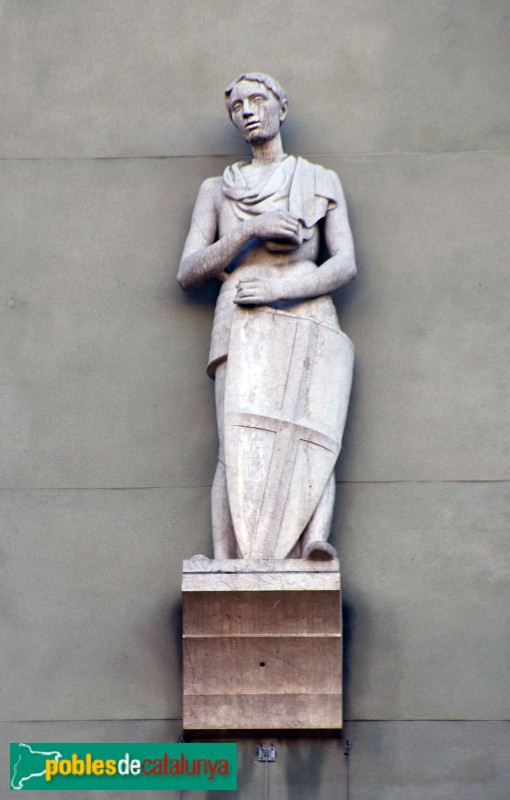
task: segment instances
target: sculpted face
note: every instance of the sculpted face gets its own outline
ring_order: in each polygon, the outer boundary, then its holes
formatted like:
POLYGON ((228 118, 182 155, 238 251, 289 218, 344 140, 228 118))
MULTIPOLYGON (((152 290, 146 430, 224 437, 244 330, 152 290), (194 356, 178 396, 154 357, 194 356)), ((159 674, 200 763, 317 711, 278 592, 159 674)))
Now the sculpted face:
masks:
POLYGON ((232 121, 243 137, 249 143, 260 144, 274 138, 278 133, 287 113, 286 103, 280 102, 272 92, 263 83, 247 80, 242 80, 234 86, 227 104, 232 121))

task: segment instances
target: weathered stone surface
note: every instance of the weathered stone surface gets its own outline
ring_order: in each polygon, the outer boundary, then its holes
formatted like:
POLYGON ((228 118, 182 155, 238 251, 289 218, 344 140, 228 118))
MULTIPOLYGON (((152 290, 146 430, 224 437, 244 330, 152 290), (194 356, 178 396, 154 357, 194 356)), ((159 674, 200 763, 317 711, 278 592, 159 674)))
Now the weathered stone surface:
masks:
POLYGON ((338 563, 329 562, 325 571, 319 572, 315 563, 299 562, 301 570, 282 570, 278 573, 268 572, 266 563, 240 561, 244 568, 225 572, 230 562, 214 562, 218 571, 197 572, 199 559, 184 562, 183 585, 184 726, 186 730, 338 729, 342 726, 341 629, 339 581, 338 563))
MULTIPOLYGON (((4 618, 1 649, 2 712, 17 719, 64 716, 68 719, 108 714, 123 717, 179 715, 180 669, 179 641, 172 639, 171 630, 178 622, 172 611, 179 602, 182 558, 209 547, 209 488, 197 490, 112 492, 1 492, 3 529, 1 593, 4 618)), ((508 595, 509 573, 506 520, 510 518, 509 484, 459 484, 340 486, 332 540, 341 552, 344 575, 344 623, 346 627, 346 718, 414 718, 432 714, 438 718, 508 718, 508 595)))
MULTIPOLYGON (((279 798, 277 800, 308 800, 312 797, 322 800, 348 800, 346 763, 343 756, 344 742, 337 736, 327 736, 323 734, 317 737, 302 735, 297 732, 291 737, 285 737, 280 733, 271 737, 251 738, 248 733, 234 740, 238 745, 238 765, 239 783, 237 792, 234 796, 240 800, 251 800, 255 797, 279 798), (258 749, 262 742, 265 746, 274 745, 276 753, 276 761, 268 763, 259 762, 257 757, 258 749)), ((190 793, 186 800, 210 800, 208 793, 190 793)), ((219 797, 223 800, 229 800, 233 793, 220 793, 219 797)), ((190 731, 188 737, 194 736, 190 731)))
MULTIPOLYGON (((183 561, 182 587, 184 592, 205 591, 217 592, 244 589, 245 584, 250 589, 256 582, 262 591, 271 591, 274 587, 274 581, 282 580, 282 589, 306 589, 340 591, 339 559, 329 559, 324 562, 289 559, 242 560, 212 559, 199 555, 183 561), (243 582, 246 577, 249 581, 243 582)), ((209 602, 215 602, 212 597, 209 602)))
POLYGON ((285 558, 294 548, 320 501, 340 452, 352 381, 353 347, 349 339, 339 331, 306 317, 306 303, 301 303, 302 316, 285 314, 268 308, 240 309, 234 314, 228 359, 225 407, 225 455, 230 507, 239 548, 245 558, 285 558))
MULTIPOLYGON (((287 739, 280 734, 269 739, 252 738, 247 734, 234 740, 238 747, 238 788, 236 792, 215 792, 214 797, 223 800, 234 797, 238 800, 251 800, 255 797, 264 797, 264 792, 269 791, 269 798, 277 797, 281 800, 308 800, 312 796, 321 800, 347 800, 346 764, 343 756, 344 744, 338 736, 314 738, 295 736, 287 739), (268 764, 258 761, 257 755, 260 742, 276 747, 276 761, 268 764)), ((23 741, 28 742, 178 742, 182 734, 182 720, 68 722, 29 722, 0 723, 0 767, 2 776, 9 776, 9 742, 23 741)), ((30 791, 30 798, 37 800, 76 800, 76 791, 40 792, 30 791)), ((183 800, 211 800, 208 791, 183 791, 183 800)), ((161 791, 137 791, 139 800, 161 800, 161 791)), ((93 792, 99 800, 118 800, 119 792, 93 792)), ((223 735, 208 741, 229 741, 223 735)), ((187 742, 192 740, 191 734, 187 733, 187 742)), ((197 741, 205 741, 202 734, 197 741)))
POLYGON ((317 572, 324 573, 334 573, 339 585, 339 562, 337 558, 325 561, 307 561, 305 565, 298 559, 266 559, 262 560, 238 559, 211 559, 206 556, 199 554, 184 560, 183 565, 183 572, 187 580, 193 580, 195 575, 220 572, 225 575, 239 573, 296 573, 309 574, 317 572))
POLYGON ((251 159, 230 165, 220 177, 210 178, 200 187, 177 276, 178 284, 187 292, 214 278, 222 283, 215 311, 207 373, 215 379, 216 408, 219 442, 218 462, 212 489, 212 517, 215 558, 331 558, 335 552, 326 542, 330 531, 334 500, 334 467, 340 451, 352 381, 353 349, 349 339, 340 331, 330 294, 350 282, 356 273, 353 243, 344 196, 338 177, 333 172, 284 152, 280 129, 287 116, 288 100, 285 90, 272 77, 258 72, 243 72, 224 90, 230 120, 251 149, 251 159))
POLYGON ((348 800, 347 772, 344 754, 344 743, 340 737, 312 737, 302 738, 298 736, 291 739, 278 738, 268 740, 276 745, 277 760, 268 770, 269 796, 285 800, 308 800, 312 797, 322 800, 348 800))
MULTIPOLYGON (((285 124, 286 147, 337 170, 346 190, 357 246, 359 277, 338 301, 342 325, 356 342, 358 356, 352 405, 338 475, 345 480, 381 482, 378 486, 341 487, 333 540, 342 547, 347 585, 349 699, 360 698, 351 713, 397 715, 509 716, 507 534, 509 467, 508 232, 509 57, 507 1, 350 2, 294 3, 283 27, 274 23, 274 3, 237 4, 228 26, 216 3, 193 3, 128 0, 28 0, 1 4, 0 156, 23 158, 229 153, 228 158, 0 163, 2 237, 0 475, 2 487, 205 486, 188 502, 142 503, 138 492, 134 517, 122 491, 107 515, 84 503, 82 493, 1 493, 1 552, 3 597, 0 668, 8 715, 156 715, 172 696, 162 713, 179 714, 180 664, 170 648, 161 653, 162 673, 151 662, 167 622, 160 614, 148 632, 145 597, 155 579, 162 605, 178 595, 181 559, 198 551, 209 553, 208 496, 215 456, 211 388, 196 366, 206 361, 213 297, 205 291, 198 306, 180 298, 172 277, 198 185, 209 175, 219 174, 241 149, 216 90, 246 64, 246 30, 260 65, 279 76, 293 97, 292 118, 285 124), (108 587, 113 555, 97 566, 111 535, 133 551, 134 566, 121 560, 108 587), (169 585, 163 580, 152 547, 164 553, 172 572, 169 585), (430 482, 416 487, 382 484, 386 480, 430 482), (133 638, 124 615, 143 620, 133 638), (163 531, 176 543, 171 552, 162 550, 163 531), (118 649, 120 640, 134 644, 135 654, 118 649), (156 693, 147 703, 146 674, 156 693), (131 532, 122 504, 138 527, 131 532), (467 482, 439 488, 438 480, 467 482), (496 481, 484 488, 468 481, 496 481), (155 575, 143 574, 148 560, 155 575)), ((358 722, 348 732, 352 739, 350 800, 508 800, 509 723, 358 722)), ((338 770, 344 762, 340 743, 301 740, 279 745, 277 762, 269 770, 269 790, 280 800, 339 800, 338 770)), ((133 723, 23 724, 4 730, 0 773, 5 776, 8 740, 177 740, 181 725, 149 723, 142 736, 133 723)), ((256 740, 242 747, 240 798, 264 797, 266 768, 255 761, 256 740)))

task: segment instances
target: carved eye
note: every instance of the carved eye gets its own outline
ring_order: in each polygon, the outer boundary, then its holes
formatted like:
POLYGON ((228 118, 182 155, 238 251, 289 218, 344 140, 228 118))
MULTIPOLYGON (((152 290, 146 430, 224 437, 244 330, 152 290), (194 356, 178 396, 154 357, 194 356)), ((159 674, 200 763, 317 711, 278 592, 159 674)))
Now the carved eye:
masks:
POLYGON ((242 106, 243 105, 239 102, 235 102, 231 107, 231 111, 234 113, 236 113, 241 110, 242 106))
POLYGON ((259 104, 263 102, 265 98, 264 97, 259 95, 254 97, 253 100, 254 103, 259 104))

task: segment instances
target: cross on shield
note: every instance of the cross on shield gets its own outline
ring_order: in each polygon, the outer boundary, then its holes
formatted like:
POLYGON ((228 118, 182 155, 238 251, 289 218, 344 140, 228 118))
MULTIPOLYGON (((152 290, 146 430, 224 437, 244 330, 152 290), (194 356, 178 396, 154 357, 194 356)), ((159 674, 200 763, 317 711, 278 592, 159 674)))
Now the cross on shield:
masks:
POLYGON ((243 558, 263 559, 287 557, 306 527, 321 497, 340 451, 352 380, 353 346, 349 339, 337 328, 307 316, 262 306, 253 308, 236 308, 231 329, 225 396, 225 459, 229 500, 236 537, 243 558))

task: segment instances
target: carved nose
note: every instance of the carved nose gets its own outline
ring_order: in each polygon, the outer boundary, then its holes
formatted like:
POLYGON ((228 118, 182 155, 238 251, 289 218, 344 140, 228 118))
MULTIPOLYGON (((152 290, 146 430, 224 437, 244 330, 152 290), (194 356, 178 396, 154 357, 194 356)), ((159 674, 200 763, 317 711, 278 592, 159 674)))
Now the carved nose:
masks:
POLYGON ((243 117, 248 117, 252 115, 253 113, 250 106, 246 105, 244 105, 243 108, 243 117))

